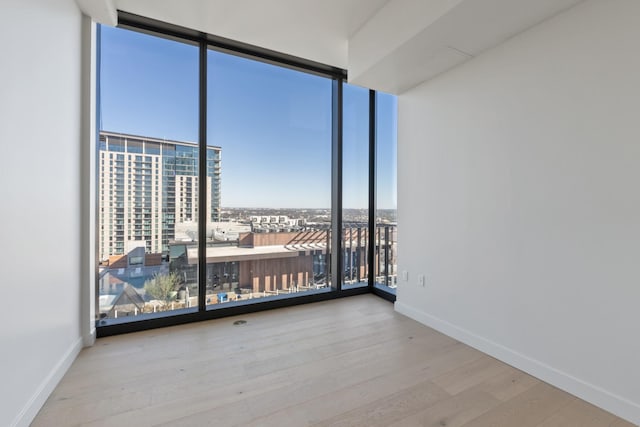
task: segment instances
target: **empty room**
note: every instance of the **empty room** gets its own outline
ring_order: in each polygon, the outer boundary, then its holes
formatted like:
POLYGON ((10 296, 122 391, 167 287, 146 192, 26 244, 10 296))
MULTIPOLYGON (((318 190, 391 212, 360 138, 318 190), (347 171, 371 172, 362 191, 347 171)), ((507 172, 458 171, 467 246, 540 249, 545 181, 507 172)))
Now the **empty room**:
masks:
POLYGON ((0 133, 5 160, 2 170, 3 278, 0 426, 392 426, 619 427, 640 425, 640 190, 640 55, 640 2, 633 0, 324 0, 8 0, 3 2, 0 133))

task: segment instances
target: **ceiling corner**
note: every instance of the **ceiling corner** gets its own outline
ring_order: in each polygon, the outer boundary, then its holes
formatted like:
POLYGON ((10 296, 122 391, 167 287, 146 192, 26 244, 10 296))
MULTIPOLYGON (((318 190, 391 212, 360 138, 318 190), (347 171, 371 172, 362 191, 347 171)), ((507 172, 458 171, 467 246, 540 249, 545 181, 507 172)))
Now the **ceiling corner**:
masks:
POLYGON ((112 26, 116 26, 118 22, 117 15, 117 10, 113 0, 75 0, 78 6, 82 12, 93 20, 98 23, 112 26))

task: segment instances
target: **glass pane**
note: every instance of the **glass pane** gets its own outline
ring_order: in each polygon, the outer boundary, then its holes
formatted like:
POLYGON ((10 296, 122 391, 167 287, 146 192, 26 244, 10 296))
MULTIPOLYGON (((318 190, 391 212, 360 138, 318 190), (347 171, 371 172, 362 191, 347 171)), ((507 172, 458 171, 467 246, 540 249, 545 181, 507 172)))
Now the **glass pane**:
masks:
POLYGON ((394 292, 397 284, 397 100, 395 96, 378 92, 376 96, 376 203, 376 229, 375 280, 376 285, 390 291, 394 292))
POLYGON ((198 49, 194 46, 118 28, 100 27, 100 135, 98 149, 98 255, 100 263, 98 288, 99 298, 97 311, 103 325, 116 318, 135 320, 148 317, 150 313, 169 312, 197 307, 197 257, 192 256, 197 243, 198 129, 198 49))
POLYGON ((331 80, 215 51, 208 51, 208 97, 207 210, 207 303, 213 307, 231 304, 241 304, 264 298, 278 298, 328 290, 327 246, 331 221, 331 80))
POLYGON ((368 228, 369 136, 369 90, 361 87, 345 84, 343 95, 343 210, 342 214, 343 226, 343 255, 344 277, 343 288, 347 288, 368 285, 368 264, 367 260, 368 228))

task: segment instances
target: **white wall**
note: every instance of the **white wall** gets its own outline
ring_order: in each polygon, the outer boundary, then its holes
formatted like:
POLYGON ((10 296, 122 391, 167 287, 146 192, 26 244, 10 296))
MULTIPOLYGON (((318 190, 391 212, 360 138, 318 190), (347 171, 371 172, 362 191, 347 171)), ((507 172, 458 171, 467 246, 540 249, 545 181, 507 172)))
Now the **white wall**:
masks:
POLYGON ((82 345, 80 326, 80 155, 81 131, 81 15, 73 0, 9 0, 2 3, 0 90, 0 140, 2 156, 0 171, 0 223, 2 227, 0 251, 1 291, 0 310, 0 365, 2 369, 0 392, 0 426, 28 425, 82 345))
POLYGON ((410 281, 399 283, 397 310, 469 343, 634 422, 640 424, 640 24, 640 2, 633 0, 589 0, 523 33, 455 69, 399 96, 399 269, 409 271, 410 281), (426 288, 418 287, 417 274, 426 273, 426 288))

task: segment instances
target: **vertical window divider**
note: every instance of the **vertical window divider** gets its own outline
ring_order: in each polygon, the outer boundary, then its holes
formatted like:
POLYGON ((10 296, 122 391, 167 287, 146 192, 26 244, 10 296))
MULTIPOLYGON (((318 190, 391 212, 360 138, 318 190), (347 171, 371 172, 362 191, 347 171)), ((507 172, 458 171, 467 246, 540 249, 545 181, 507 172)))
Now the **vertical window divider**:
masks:
POLYGON ((95 162, 94 181, 95 198, 93 202, 95 211, 93 218, 94 224, 94 269, 94 302, 94 319, 97 325, 100 320, 99 300, 100 296, 99 286, 100 274, 99 266, 100 266, 99 250, 101 238, 99 221, 100 209, 100 169, 99 165, 100 157, 100 151, 99 147, 100 141, 100 131, 102 127, 102 119, 101 108, 102 104, 101 97, 101 81, 102 47, 102 26, 96 23, 95 60, 95 79, 96 84, 95 107, 95 120, 96 126, 94 130, 95 134, 95 153, 93 161, 95 162))
POLYGON ((206 278, 207 274, 206 249, 207 202, 209 203, 207 196, 207 50, 206 35, 202 35, 199 44, 199 135, 198 206, 198 311, 206 311, 206 278))
POLYGON ((332 174, 332 189, 331 193, 332 203, 331 247, 330 268, 332 284, 339 293, 342 289, 343 269, 342 227, 343 223, 342 218, 342 179, 343 175, 342 171, 343 155, 342 151, 343 141, 343 78, 335 78, 332 82, 332 160, 331 164, 332 174))
POLYGON ((376 144, 376 92, 373 90, 369 90, 369 179, 368 234, 369 234, 367 255, 368 259, 368 288, 373 291, 375 280, 375 249, 376 241, 375 237, 376 227, 376 144))

